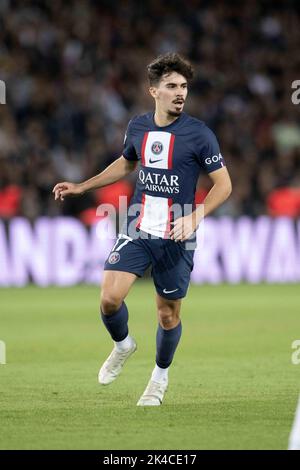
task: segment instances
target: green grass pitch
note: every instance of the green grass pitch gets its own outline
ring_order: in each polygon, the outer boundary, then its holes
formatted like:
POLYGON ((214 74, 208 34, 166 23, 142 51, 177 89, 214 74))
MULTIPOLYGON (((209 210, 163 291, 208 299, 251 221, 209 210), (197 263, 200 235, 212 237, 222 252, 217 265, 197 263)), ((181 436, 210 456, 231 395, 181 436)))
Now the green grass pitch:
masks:
POLYGON ((111 386, 103 387, 97 383, 98 369, 111 350, 112 343, 99 319, 99 290, 95 287, 80 286, 73 288, 48 288, 0 289, 0 340, 5 341, 7 350, 7 364, 0 367, 0 449, 230 449, 286 449, 300 387, 300 365, 293 365, 291 361, 293 340, 300 339, 299 300, 299 285, 252 285, 191 286, 182 307, 183 335, 169 374, 169 388, 162 407, 146 408, 136 407, 136 403, 147 383, 154 364, 156 327, 155 294, 152 283, 139 280, 133 287, 127 300, 130 316, 130 329, 138 344, 138 350, 128 362, 119 378, 111 386))

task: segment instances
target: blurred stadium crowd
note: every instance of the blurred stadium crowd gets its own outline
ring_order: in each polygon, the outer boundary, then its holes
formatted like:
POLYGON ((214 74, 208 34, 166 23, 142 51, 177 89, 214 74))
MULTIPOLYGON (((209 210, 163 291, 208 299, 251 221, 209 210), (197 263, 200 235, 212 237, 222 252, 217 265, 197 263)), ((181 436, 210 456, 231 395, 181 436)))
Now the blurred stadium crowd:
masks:
MULTIPOLYGON (((0 79, 6 82, 7 105, 0 105, 0 218, 8 219, 18 214, 33 219, 41 215, 75 215, 88 224, 92 222, 97 204, 114 200, 119 193, 130 195, 135 176, 112 187, 58 204, 53 201, 51 189, 59 180, 80 181, 96 174, 121 154, 124 135, 128 121, 133 115, 153 110, 153 103, 147 93, 146 65, 157 55, 169 51, 177 51, 192 61, 196 72, 185 111, 205 121, 216 133, 233 181, 233 193, 229 200, 217 211, 217 215, 239 216, 243 214, 254 216, 262 214, 300 216, 300 107, 291 103, 291 83, 300 77, 300 38, 299 3, 288 1, 266 1, 222 2, 190 0, 184 1, 127 0, 123 1, 69 0, 0 0, 0 79)), ((204 174, 200 177, 197 201, 201 201, 210 187, 210 179, 204 174)))

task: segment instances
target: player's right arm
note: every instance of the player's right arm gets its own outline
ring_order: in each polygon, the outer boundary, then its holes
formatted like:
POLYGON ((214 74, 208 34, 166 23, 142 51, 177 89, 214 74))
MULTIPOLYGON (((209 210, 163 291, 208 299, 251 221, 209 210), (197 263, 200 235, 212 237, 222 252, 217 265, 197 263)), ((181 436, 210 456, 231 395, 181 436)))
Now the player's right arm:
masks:
POLYGON ((111 184, 123 178, 136 169, 137 161, 131 161, 123 157, 123 155, 111 164, 104 170, 99 174, 81 183, 62 182, 57 184, 53 189, 52 193, 53 192, 55 196, 55 200, 59 199, 63 201, 65 196, 78 195, 82 195, 88 191, 100 188, 111 184))

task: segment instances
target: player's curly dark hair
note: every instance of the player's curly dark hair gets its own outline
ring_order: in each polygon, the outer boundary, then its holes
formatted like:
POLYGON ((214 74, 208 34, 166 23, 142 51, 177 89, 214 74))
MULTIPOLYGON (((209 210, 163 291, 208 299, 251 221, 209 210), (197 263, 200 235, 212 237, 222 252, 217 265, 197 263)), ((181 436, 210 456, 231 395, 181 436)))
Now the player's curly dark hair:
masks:
POLYGON ((186 60, 182 58, 179 54, 175 53, 167 53, 159 56, 147 66, 148 76, 150 86, 154 86, 158 84, 161 79, 163 75, 171 73, 176 72, 184 76, 187 80, 191 80, 193 77, 193 68, 191 64, 186 60))

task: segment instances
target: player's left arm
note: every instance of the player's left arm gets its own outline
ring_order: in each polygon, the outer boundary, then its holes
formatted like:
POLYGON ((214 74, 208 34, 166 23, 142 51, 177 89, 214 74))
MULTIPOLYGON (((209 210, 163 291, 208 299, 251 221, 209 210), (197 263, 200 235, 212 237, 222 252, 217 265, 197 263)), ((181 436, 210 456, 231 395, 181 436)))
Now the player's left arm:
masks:
POLYGON ((232 190, 232 186, 230 177, 226 167, 225 166, 209 173, 209 175, 213 183, 213 186, 202 203, 189 215, 176 219, 173 227, 170 233, 170 239, 177 241, 186 241, 197 229, 202 219, 222 204, 229 196, 232 190))
POLYGON ((198 207, 195 211, 197 222, 197 226, 198 226, 202 218, 209 214, 223 203, 230 195, 232 191, 232 186, 230 177, 228 171, 226 167, 223 167, 208 174, 211 179, 213 183, 213 185, 203 202, 203 207, 198 207))

